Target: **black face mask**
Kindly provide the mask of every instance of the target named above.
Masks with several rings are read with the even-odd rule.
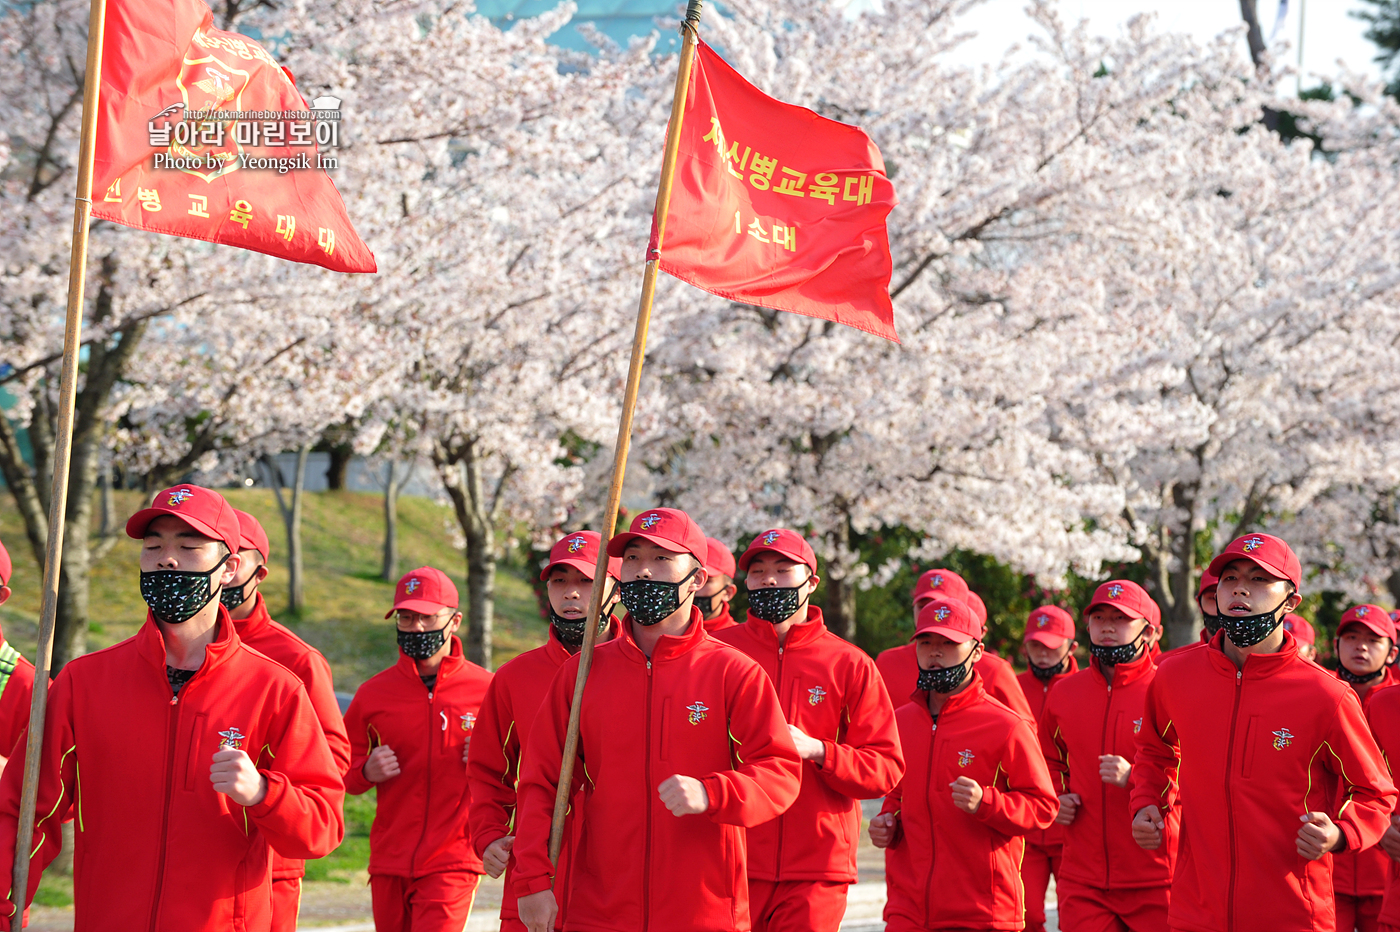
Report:
[[[442,628],[426,631],[412,631],[396,630],[398,646],[404,655],[416,661],[426,660],[438,652],[446,642],[446,629],[450,623],[450,619]]]
[[[1362,685],[1373,681],[1383,676],[1386,668],[1384,665],[1378,670],[1368,674],[1360,675],[1353,673],[1343,665],[1339,664],[1337,671],[1340,678],[1349,683],[1357,685]]]
[[[949,693],[960,686],[967,676],[971,668],[974,650],[962,664],[952,667],[925,669],[920,666],[916,688],[923,691],[933,691],[944,694]]]
[[[1209,638],[1213,638],[1222,626],[1222,616],[1219,614],[1205,614],[1203,611],[1203,624]]]
[[[1068,654],[1055,665],[1047,667],[1042,667],[1032,663],[1029,666],[1033,676],[1042,681],[1048,682],[1056,676],[1065,672],[1069,665],[1069,656]]]
[[[714,604],[717,594],[707,596],[700,596],[698,595],[694,597],[694,604],[700,611],[702,615],[708,617],[714,612],[715,608]]]
[[[141,593],[156,620],[168,624],[180,624],[186,622],[204,608],[214,597],[212,575],[220,570],[230,555],[226,554],[212,570],[203,572],[164,570],[140,573],[140,587]]]
[[[549,609],[550,622],[557,638],[564,646],[576,649],[582,647],[587,622],[586,615],[576,619],[566,618],[557,614],[550,604]],[[605,611],[599,615],[597,634],[601,636],[608,628],[609,614]],[[611,602],[612,592],[616,591],[616,587],[605,596],[602,604],[607,605]]]
[[[796,587],[767,587],[755,589],[747,589],[748,609],[756,617],[774,624],[781,623],[798,612],[802,602],[801,585]]]
[[[235,610],[255,595],[256,579],[257,572],[255,568],[253,575],[241,585],[233,587],[225,587],[220,592],[220,599],[223,605],[230,611]]]
[[[1146,625],[1135,640],[1129,644],[1108,646],[1102,646],[1090,643],[1089,650],[1092,656],[1098,659],[1101,665],[1114,665],[1131,662],[1139,656],[1147,630]]]
[[[657,624],[680,609],[679,589],[699,571],[698,566],[677,583],[643,579],[620,583],[621,600],[631,620],[648,627]]]
[[[1221,625],[1230,641],[1238,648],[1245,648],[1261,642],[1266,639],[1281,622],[1277,614],[1287,601],[1287,597],[1280,605],[1270,612],[1244,616],[1220,615]]]

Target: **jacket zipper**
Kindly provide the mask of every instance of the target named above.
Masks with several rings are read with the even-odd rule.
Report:
[[[775,877],[777,882],[782,882],[783,846],[783,841],[785,833],[785,812],[778,817],[778,838],[776,854]],[[780,696],[784,685],[782,676],[784,652],[784,648],[780,645],[777,652],[777,664],[776,681]]]
[[[930,850],[931,866],[926,884],[924,912],[924,926],[928,925],[931,915],[932,884],[936,868],[936,825],[931,797],[936,744],[938,724],[935,720],[932,724],[928,758],[924,773],[930,784],[925,788],[924,798],[927,815],[927,823],[930,827]]]
[[[1104,889],[1110,888],[1111,865],[1111,855],[1109,849],[1107,821],[1108,806],[1107,795],[1107,783],[1100,779],[1101,799],[1101,806],[1100,817],[1105,870],[1104,877]],[[1111,716],[1113,689],[1110,681],[1107,687],[1107,701],[1101,731],[1100,756],[1107,754],[1107,741],[1109,722]]]
[[[649,658],[646,664],[647,676],[645,725],[646,723],[645,774],[647,792],[645,846],[643,868],[643,922],[642,927],[644,931],[649,928],[650,908],[650,883],[652,852],[652,832],[654,801],[650,799],[653,783],[651,760],[652,740],[653,667]]]
[[[1225,797],[1229,843],[1229,877],[1227,899],[1227,930],[1234,930],[1234,910],[1237,861],[1234,814],[1231,787],[1235,753],[1235,737],[1242,695],[1242,670],[1237,670],[1235,696],[1230,729],[1225,782]]]
[[[168,724],[165,787],[159,848],[156,875],[156,884],[149,925],[151,932],[155,932],[163,885],[167,849],[176,743],[179,711],[178,695],[173,693],[167,710]]]
[[[427,720],[428,724],[427,735],[426,785],[424,810],[423,827],[420,834],[420,839],[410,859],[411,871],[416,877],[416,860],[426,838],[426,834],[431,813],[431,777],[433,766],[433,729],[435,724],[433,720],[433,703],[434,693],[430,689],[428,693]]]

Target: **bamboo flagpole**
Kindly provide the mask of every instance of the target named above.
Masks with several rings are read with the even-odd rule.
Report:
[[[54,635],[64,534],[85,281],[92,181],[106,5],[105,0],[90,0],[89,29],[69,278],[52,483],[37,652],[13,870],[11,897],[16,917],[22,916],[26,901]]]
[[[552,862],[557,864],[561,848],[579,737],[581,705],[594,649],[608,569],[607,546],[616,526],[646,344],[659,268],[654,254],[646,263],[617,439],[610,487],[602,525],[600,546],[566,734],[549,839],[549,854]],[[689,87],[703,0],[689,0],[682,26],[683,39],[654,213],[658,250],[664,235],[680,141],[680,131]]]

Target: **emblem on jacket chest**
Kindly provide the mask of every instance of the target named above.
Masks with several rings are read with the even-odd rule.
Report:
[[[1291,734],[1287,728],[1283,727],[1277,731],[1271,732],[1274,738],[1272,745],[1275,750],[1280,750],[1291,745],[1292,741],[1295,736]]]
[[[827,694],[825,690],[819,686],[809,688],[809,704],[815,706],[821,703],[825,698]]]
[[[466,713],[460,716],[461,726],[462,730],[469,733],[473,731],[476,719],[476,715],[472,713]]]
[[[243,741],[248,737],[240,733],[238,727],[231,727],[218,733],[221,740],[219,744],[219,749],[241,749]]]
[[[970,765],[976,755],[969,748],[959,752],[958,761],[957,760],[958,766],[964,768]]]
[[[706,713],[710,710],[702,703],[697,701],[685,707],[689,712],[688,719],[689,723],[693,725],[697,725],[707,717]]]

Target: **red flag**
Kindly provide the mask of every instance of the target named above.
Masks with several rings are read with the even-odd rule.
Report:
[[[674,187],[659,251],[654,217],[649,258],[659,258],[663,271],[717,295],[746,303],[839,322],[898,342],[888,289],[892,268],[885,219],[897,200],[878,148],[862,130],[763,95],[702,42],[698,44],[682,128]]]
[[[353,229],[340,196],[323,166],[339,141],[338,100],[317,101],[331,106],[312,111],[285,71],[256,41],[212,27],[212,10],[200,0],[108,0],[93,181],[93,216],[144,230],[217,242],[345,272],[376,272],[374,257]]]

